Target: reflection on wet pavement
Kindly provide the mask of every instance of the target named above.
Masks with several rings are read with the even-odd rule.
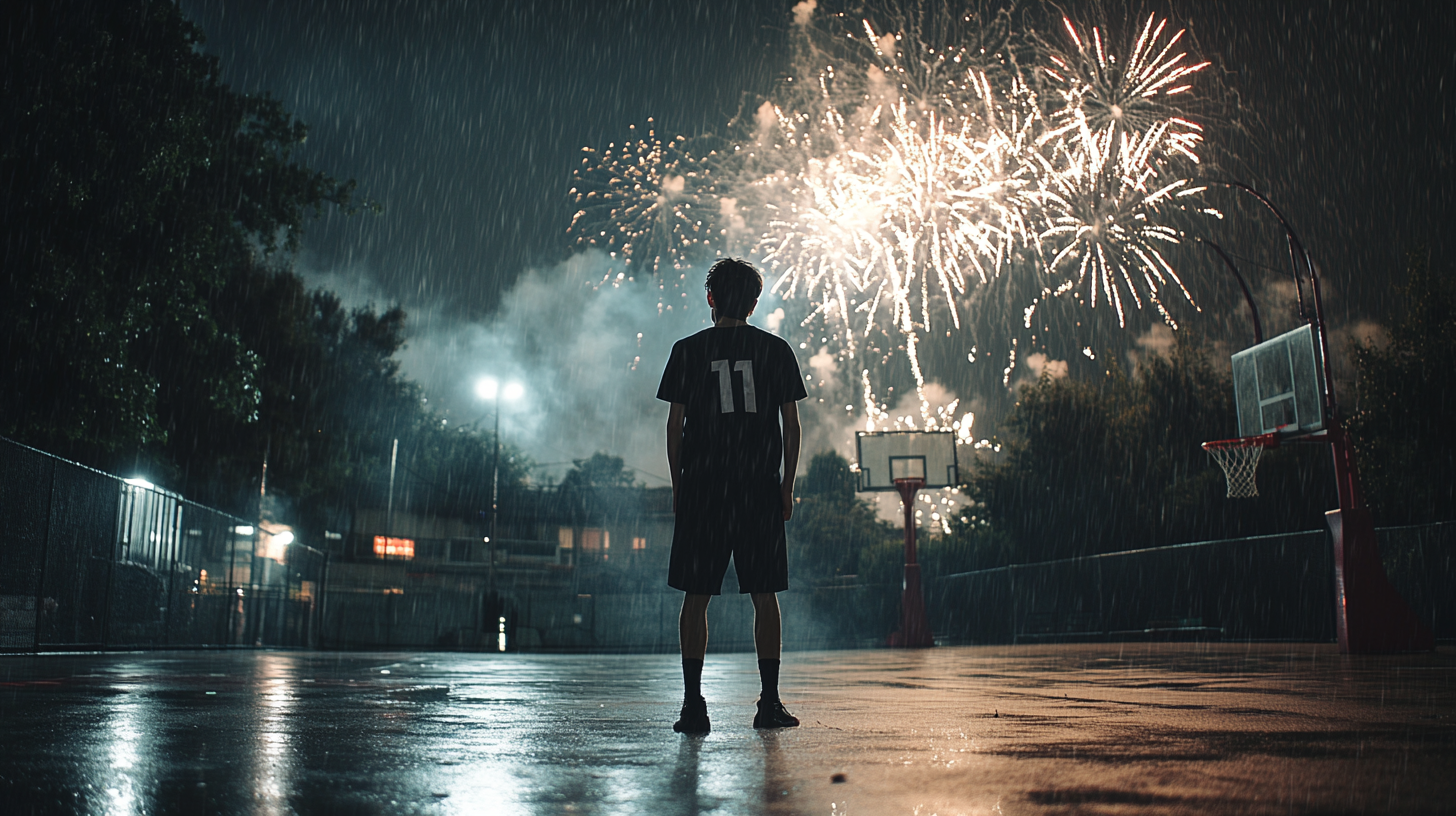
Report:
[[[1112,645],[789,653],[782,676],[786,699],[805,725],[795,730],[756,732],[750,727],[758,680],[752,655],[709,655],[703,679],[715,730],[704,738],[672,733],[682,679],[676,656],[313,653],[301,652],[169,653],[0,658],[0,813],[146,813],[731,814],[1318,812],[1441,812],[1456,794],[1456,653],[1349,659],[1325,645]]]

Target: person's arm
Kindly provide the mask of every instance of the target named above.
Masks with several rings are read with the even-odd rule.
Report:
[[[781,491],[784,521],[790,520],[793,512],[793,491],[800,451],[801,437],[801,429],[796,402],[791,401],[782,404],[781,409],[783,432],[784,473]]]
[[[673,402],[670,406],[666,432],[668,462],[673,494],[673,512],[676,512],[676,500],[678,493],[680,474],[680,455],[683,421],[685,410],[685,404]]]

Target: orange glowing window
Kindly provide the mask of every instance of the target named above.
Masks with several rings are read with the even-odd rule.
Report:
[[[414,555],[414,541],[410,539],[381,536],[375,536],[373,540],[374,555],[382,557],[390,557],[412,559]]]
[[[632,542],[632,550],[645,550],[646,546],[646,541],[645,537],[633,537]]]
[[[600,551],[609,547],[609,539],[603,534],[606,532],[598,528],[586,528],[581,531],[579,540],[581,549],[585,551],[592,552]]]

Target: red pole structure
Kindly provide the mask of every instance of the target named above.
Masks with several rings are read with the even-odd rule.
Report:
[[[1371,513],[1362,490],[1352,444],[1341,423],[1336,399],[1319,275],[1309,253],[1288,220],[1270,200],[1252,187],[1238,182],[1212,182],[1245,191],[1261,202],[1282,224],[1289,244],[1301,318],[1305,318],[1300,261],[1309,277],[1314,313],[1311,321],[1318,335],[1327,417],[1327,441],[1331,446],[1340,509],[1327,511],[1326,520],[1332,534],[1335,569],[1337,635],[1341,653],[1363,654],[1434,650],[1434,632],[1422,621],[1390,582],[1383,566]]]
[[[1332,418],[1328,432],[1333,456],[1340,508],[1325,513],[1332,534],[1335,568],[1337,638],[1342,654],[1367,654],[1434,650],[1434,633],[1414,612],[1388,579],[1381,558],[1372,518],[1361,489],[1353,448],[1337,418]]]
[[[916,526],[914,514],[914,499],[919,489],[924,486],[924,479],[896,479],[895,483],[902,498],[905,527],[905,559],[900,628],[889,636],[888,645],[892,647],[911,648],[929,647],[934,645],[926,611],[921,587],[920,570],[916,553]]]

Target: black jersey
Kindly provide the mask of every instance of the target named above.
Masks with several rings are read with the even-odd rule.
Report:
[[[659,400],[686,405],[680,465],[684,476],[711,473],[732,477],[772,476],[779,473],[782,460],[782,433],[779,421],[779,406],[807,397],[795,355],[784,340],[750,325],[708,328],[675,343],[656,396]]]

